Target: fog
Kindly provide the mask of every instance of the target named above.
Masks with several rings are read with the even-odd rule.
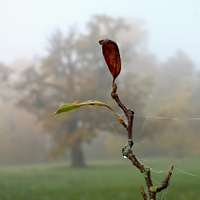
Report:
[[[24,0],[14,1],[0,1],[0,23],[1,27],[0,52],[1,61],[9,64],[20,57],[31,59],[36,55],[44,55],[48,39],[52,32],[57,28],[58,28],[66,32],[70,25],[76,25],[77,28],[81,30],[85,29],[85,23],[95,14],[103,14],[114,17],[127,17],[130,21],[132,17],[142,19],[146,22],[145,27],[148,31],[147,47],[149,50],[157,55],[158,59],[164,60],[175,53],[177,49],[180,49],[187,53],[198,66],[200,65],[200,59],[198,54],[200,43],[200,29],[199,25],[200,17],[200,3],[195,0],[191,2],[179,0],[175,2],[171,0],[164,0],[162,1],[154,0],[150,2],[147,0],[141,2],[136,0],[129,2],[117,1],[92,1],[88,0],[83,2],[76,0],[72,2],[60,0],[59,2],[54,0],[48,2],[46,1],[38,1],[28,2]]]
[[[112,105],[123,116],[119,108],[115,105],[110,96],[111,84],[111,77],[103,59],[98,41],[103,37],[114,39],[119,46],[122,59],[122,71],[117,81],[119,89],[118,93],[128,106],[135,111],[134,130],[135,151],[142,157],[166,156],[180,158],[190,156],[199,156],[199,147],[200,141],[198,136],[200,115],[199,103],[200,91],[200,25],[200,3],[196,1],[190,2],[184,1],[134,1],[130,2],[118,1],[86,1],[82,2],[76,1],[40,1],[29,2],[21,0],[19,1],[0,1],[0,16],[1,35],[0,40],[0,81],[1,85],[0,104],[1,113],[0,118],[0,165],[7,165],[52,162],[64,160],[71,162],[73,145],[76,140],[81,138],[80,148],[83,150],[85,161],[107,159],[121,159],[121,149],[126,143],[126,132],[109,112],[101,108],[86,108],[51,118],[51,114],[63,103],[91,99],[98,99]]]

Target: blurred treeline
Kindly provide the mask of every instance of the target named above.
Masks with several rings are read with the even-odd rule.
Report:
[[[118,137],[125,143],[126,132],[108,110],[96,107],[87,107],[54,117],[49,117],[61,104],[80,100],[97,99],[113,106],[117,112],[122,113],[110,97],[111,87],[111,76],[103,59],[98,41],[105,38],[109,38],[117,42],[119,46],[122,60],[122,72],[117,80],[118,88],[118,93],[122,101],[135,112],[134,125],[134,133],[136,148],[139,154],[149,156],[185,156],[195,152],[196,156],[200,147],[199,133],[200,111],[199,101],[200,95],[200,71],[185,53],[180,50],[172,57],[162,63],[158,62],[157,57],[147,50],[148,33],[144,27],[145,23],[142,19],[126,18],[114,18],[96,15],[87,23],[84,31],[80,31],[75,27],[69,27],[64,34],[58,29],[52,34],[48,41],[46,56],[38,58],[22,70],[18,70],[20,63],[11,67],[0,63],[0,107],[1,111],[0,120],[0,165],[44,162],[54,159],[69,158],[73,166],[85,166],[84,149],[89,158],[98,159],[119,155],[123,144],[119,142]],[[86,147],[85,144],[90,144],[90,148]]]

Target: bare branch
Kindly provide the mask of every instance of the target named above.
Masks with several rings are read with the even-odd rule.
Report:
[[[128,132],[128,145],[130,145],[130,149],[133,145],[132,136],[132,129],[134,114],[134,112],[126,107],[120,100],[118,94],[116,93],[117,91],[117,86],[113,80],[112,86],[112,90],[111,94],[112,98],[113,98],[121,109],[122,109],[126,116],[128,121],[128,125],[127,123],[126,125],[124,121],[120,122],[127,130]]]
[[[144,192],[144,187],[141,185],[140,187],[141,193],[143,197],[144,200],[148,200],[148,198],[145,191]]]
[[[167,187],[169,183],[170,178],[172,174],[173,169],[173,165],[171,165],[169,170],[165,179],[159,187],[155,187],[153,184],[151,177],[151,172],[150,168],[142,164],[133,153],[132,150],[133,143],[132,136],[132,131],[134,115],[134,111],[131,111],[133,110],[127,108],[121,101],[117,93],[117,86],[115,82],[116,77],[119,75],[121,68],[121,63],[119,51],[117,44],[114,41],[107,39],[103,40],[98,41],[102,46],[103,54],[104,58],[113,77],[112,88],[111,97],[115,100],[118,105],[123,111],[127,119],[127,123],[126,124],[122,117],[119,120],[122,125],[126,128],[128,135],[128,142],[126,146],[122,149],[122,152],[123,156],[129,159],[135,167],[137,167],[144,176],[149,195],[149,199],[154,200],[156,200],[156,193],[161,191]],[[140,188],[144,200],[148,199],[146,192],[145,193],[144,189],[142,185]]]
[[[151,172],[150,168],[142,164],[133,153],[132,150],[133,143],[132,138],[132,129],[134,116],[134,112],[126,107],[120,100],[118,94],[116,93],[117,91],[117,85],[116,85],[113,80],[111,96],[116,102],[121,109],[122,109],[126,116],[128,120],[128,124],[125,123],[123,119],[119,122],[127,129],[128,135],[128,143],[122,150],[122,152],[123,156],[128,158],[132,163],[132,164],[140,170],[140,172],[144,174],[144,176],[147,188],[148,188],[149,198],[152,200],[156,200],[156,194],[164,189],[169,185],[169,181],[171,177],[173,169],[173,165],[170,166],[169,170],[165,179],[159,187],[154,186],[152,180],[151,176]],[[140,190],[141,188],[141,193],[143,197],[144,200],[146,200],[148,199],[143,187],[141,185]]]
[[[157,187],[156,192],[159,192],[168,187],[169,183],[172,173],[174,167],[172,164],[169,169],[165,179],[162,183],[161,186]]]

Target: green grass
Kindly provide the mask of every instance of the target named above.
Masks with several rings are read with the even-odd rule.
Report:
[[[123,160],[114,162],[108,161],[89,163],[87,168],[81,169],[75,169],[67,167],[65,163],[57,164],[33,166],[11,167],[4,167],[0,168],[0,199],[5,200],[63,200],[115,200],[134,199],[138,200],[142,199],[139,188],[140,184],[145,185],[142,174],[127,160]],[[157,199],[162,199],[163,195],[166,199],[175,200],[179,199],[184,200],[198,199],[200,195],[200,160],[187,159],[187,161],[175,163],[175,167],[176,167],[188,173],[197,174],[194,176],[188,175],[175,169],[168,189],[159,195]],[[170,163],[163,160],[157,160],[150,159],[150,162],[146,162],[144,163],[156,170],[167,170]],[[166,173],[151,172],[156,184],[164,179]]]

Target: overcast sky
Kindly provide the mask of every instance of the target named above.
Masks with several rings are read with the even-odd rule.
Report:
[[[125,17],[129,16],[146,19],[146,23],[145,27],[149,34],[147,46],[148,50],[156,55],[159,60],[163,61],[171,56],[175,55],[175,52],[179,49],[185,52],[195,63],[200,68],[200,0],[128,0],[103,0],[99,1],[89,0],[32,0],[0,0],[0,61],[6,64],[10,64],[18,58],[26,58],[30,59],[37,55],[43,55],[45,52],[45,48],[47,45],[47,39],[57,27],[66,32],[68,26],[76,24],[79,29],[83,29],[85,24],[93,14],[104,14],[115,17]]]

